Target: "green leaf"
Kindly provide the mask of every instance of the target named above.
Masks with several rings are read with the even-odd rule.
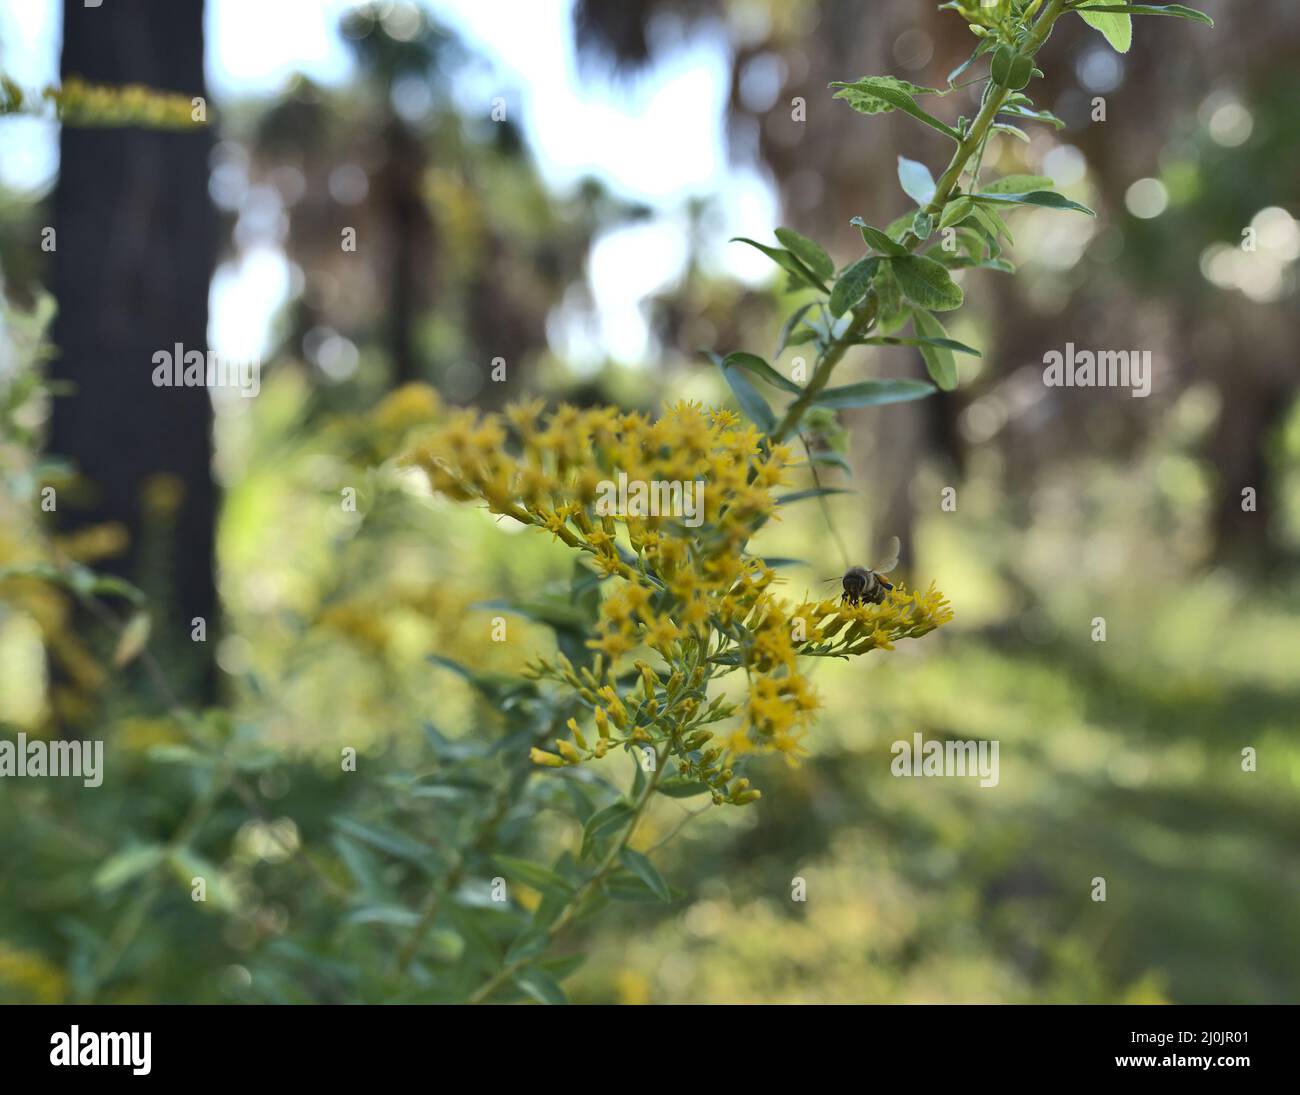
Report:
[[[122,630],[113,657],[114,668],[121,669],[135,659],[146,647],[151,631],[151,620],[147,611],[136,611]]]
[[[1033,72],[1033,65],[1031,56],[1022,55],[1012,46],[1004,44],[995,51],[991,66],[990,75],[994,85],[1016,91],[1028,85]]]
[[[621,862],[650,888],[660,900],[667,902],[672,900],[669,888],[650,859],[643,854],[628,848],[623,848],[619,856]]]
[[[567,996],[557,980],[544,970],[535,967],[516,972],[513,976],[514,983],[529,996],[539,1003],[549,1005],[563,1005],[568,1003]]]
[[[536,957],[545,952],[549,943],[549,935],[546,929],[533,927],[527,930],[521,934],[512,942],[507,950],[503,960],[504,964],[508,965],[518,962],[523,962]]]
[[[908,401],[926,397],[934,392],[934,386],[926,382],[907,379],[886,379],[865,381],[841,387],[824,390],[813,400],[813,405],[838,409],[887,404]]]
[[[167,851],[160,845],[143,845],[129,848],[115,854],[100,866],[93,876],[92,883],[95,889],[102,891],[109,891],[150,871],[163,861]]]
[[[913,255],[889,260],[893,274],[904,296],[914,304],[931,311],[953,310],[961,306],[964,298],[962,291],[942,265],[926,257]]]
[[[551,869],[530,861],[510,856],[494,855],[493,859],[507,877],[541,891],[555,890],[567,895],[573,893],[574,888],[568,881]]]
[[[908,337],[886,336],[871,336],[854,340],[852,344],[910,346],[919,346],[930,345],[977,357],[982,357],[980,351],[958,341],[945,337]],[[782,499],[778,499],[778,505]]]
[[[901,110],[939,132],[960,143],[963,138],[960,133],[920,108],[913,96],[919,94],[943,94],[937,89],[920,87],[892,77],[866,77],[852,83],[834,82],[828,86],[838,89],[834,97],[845,100],[853,109],[866,114],[877,114],[896,109]]]
[[[909,314],[896,278],[891,269],[891,263],[885,262],[874,281],[874,289],[878,302],[878,329],[885,334],[892,334],[902,327],[907,320]]]
[[[853,469],[844,456],[840,453],[830,449],[813,450],[809,457],[813,463],[829,465],[839,468],[847,473],[852,474]],[[701,783],[699,794],[709,789]]]
[[[1040,191],[1051,191],[1055,185],[1053,180],[1045,176],[1022,174],[1006,176],[984,186],[982,192],[992,194],[1021,194]]]
[[[1215,24],[1211,17],[1200,11],[1181,4],[1093,4],[1083,8],[1075,9],[1089,22],[1101,29],[1099,25],[1092,22],[1087,13],[1114,12],[1123,12],[1129,15],[1152,15],[1177,17],[1201,23],[1212,28]],[[1127,52],[1121,48],[1120,52]]]
[[[800,306],[786,321],[779,336],[778,344],[773,356],[778,357],[787,346],[798,344],[791,340],[795,330],[806,314],[815,304],[811,302]],[[805,328],[810,337],[815,337],[815,332]]]
[[[1003,107],[1002,112],[1024,120],[1036,121],[1051,125],[1059,130],[1065,127],[1065,122],[1049,111],[1043,110],[1035,110],[1024,106],[1015,105]]]
[[[996,45],[995,38],[987,37],[982,39],[970,57],[949,74],[946,81],[951,88],[960,76],[964,73],[983,55]]]
[[[830,296],[829,307],[831,314],[837,318],[858,304],[866,293],[879,265],[880,259],[874,256],[860,260],[852,265],[838,279]]]
[[[778,506],[791,504],[808,499],[840,494],[850,494],[857,493],[854,489],[830,487],[817,487],[793,492],[779,497],[775,501]]]
[[[898,156],[898,177],[903,190],[910,197],[923,209],[934,199],[936,184],[928,167],[922,163]]]
[[[884,232],[869,225],[860,217],[854,217],[850,223],[858,227],[867,245],[887,256],[894,257],[901,257],[909,254],[908,250]]]
[[[921,344],[920,349],[930,375],[941,390],[952,391],[957,385],[957,374],[953,351],[942,344],[946,339],[946,331],[940,322],[927,312],[919,309],[914,311],[913,320],[916,329],[927,341]]]
[[[1122,54],[1130,50],[1132,42],[1132,29],[1131,14],[1104,14],[1080,10],[1081,17],[1091,26],[1100,31],[1115,50]]]
[[[962,196],[948,202],[945,206],[940,219],[940,228],[945,229],[961,223],[974,213],[975,202],[969,196]]]
[[[741,242],[753,247],[765,254],[790,274],[793,280],[801,286],[806,286],[825,292],[826,288],[822,281],[795,255],[784,249],[774,248],[745,237],[733,237],[730,242]]]
[[[740,367],[750,370],[768,382],[794,395],[802,395],[802,388],[777,371],[762,358],[755,354],[739,351],[728,354],[723,360],[722,366],[724,371],[732,367]]]
[[[348,817],[341,816],[333,819],[333,825],[347,835],[377,849],[422,866],[428,867],[433,856],[433,849],[397,830],[360,822]]]
[[[1024,143],[1028,144],[1032,143],[1030,137],[1022,130],[1017,127],[1004,123],[999,123],[991,127],[991,132],[996,133],[1005,133]]]
[[[671,798],[684,798],[691,797],[708,792],[710,789],[706,784],[679,776],[662,779],[656,788],[659,793]]]
[[[585,858],[594,846],[595,839],[609,829],[627,821],[632,812],[631,806],[625,800],[619,800],[593,814],[584,827],[580,858]]]
[[[356,925],[381,924],[398,927],[413,927],[420,923],[421,918],[418,912],[403,906],[387,904],[375,904],[365,906],[350,913],[344,918],[346,923]]]
[[[987,192],[971,195],[974,200],[991,204],[1030,205],[1060,210],[1072,210],[1096,217],[1095,212],[1079,203],[1072,201],[1053,191],[1037,191],[1029,193],[1021,194],[1016,193],[1002,194]]]
[[[716,354],[710,354],[722,373],[743,412],[756,424],[768,433],[776,426],[776,418],[768,404],[740,370],[726,367]]]
[[[788,228],[776,228],[775,235],[785,248],[802,262],[816,275],[822,279],[828,279],[834,275],[834,264],[830,257],[819,244]]]

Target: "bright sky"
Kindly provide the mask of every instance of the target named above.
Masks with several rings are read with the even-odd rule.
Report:
[[[725,42],[703,34],[651,72],[615,83],[579,73],[572,40],[571,0],[437,0],[432,8],[483,61],[457,83],[455,94],[465,112],[488,112],[496,95],[520,112],[523,129],[545,180],[561,190],[592,173],[618,194],[653,205],[660,214],[650,222],[609,234],[597,242],[591,262],[598,317],[596,332],[561,323],[555,333],[561,350],[581,364],[597,364],[606,355],[635,362],[647,349],[647,332],[639,307],[645,296],[676,279],[685,261],[682,212],[688,198],[727,194],[725,234],[766,235],[775,220],[775,201],[767,183],[748,172],[735,172],[726,162],[723,125],[728,72]],[[348,0],[207,0],[208,80],[216,104],[231,93],[275,93],[295,71],[330,84],[348,79],[351,57],[336,30]],[[241,356],[265,347],[273,314],[290,282],[273,254],[258,253],[219,273],[213,284],[213,347]],[[0,8],[0,69],[31,90],[57,81],[59,0],[25,0]],[[0,125],[0,184],[38,192],[51,185],[57,166],[57,129],[49,122],[9,118]],[[723,251],[726,271],[753,281],[769,274],[761,255],[733,246]]]

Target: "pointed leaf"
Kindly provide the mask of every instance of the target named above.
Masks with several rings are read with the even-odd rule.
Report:
[[[869,225],[860,217],[854,217],[850,223],[858,227],[866,243],[871,247],[887,256],[894,257],[901,257],[909,254],[908,250],[884,232]]]
[[[779,241],[814,273],[823,280],[831,278],[834,273],[834,264],[830,257],[820,245],[813,241],[788,228],[776,228],[775,234]]]
[[[934,392],[934,386],[926,382],[907,379],[887,379],[866,381],[841,387],[824,390],[813,401],[814,405],[835,408],[847,408],[880,405],[913,400],[926,397]]]
[[[880,261],[877,257],[873,256],[858,261],[842,274],[836,283],[830,297],[829,308],[832,315],[838,318],[858,304],[865,295],[876,272]]]
[[[919,347],[930,375],[935,382],[942,390],[949,391],[957,387],[957,372],[952,350],[941,344],[946,338],[946,332],[942,324],[926,311],[918,309],[914,311],[913,320],[917,332],[928,340]]]
[[[726,367],[721,359],[715,354],[709,354],[718,367],[742,410],[752,421],[767,433],[776,426],[776,418],[770,407],[740,369]]]
[[[923,88],[891,77],[866,77],[853,83],[833,82],[828,86],[838,89],[834,97],[845,100],[854,109],[862,113],[871,114],[881,113],[896,109],[901,110],[939,132],[960,143],[963,138],[960,133],[920,108],[912,96],[916,94],[943,94],[936,89]]]
[[[1060,210],[1071,210],[1081,212],[1091,216],[1097,216],[1094,211],[1053,191],[1036,191],[1029,193],[1015,193],[999,194],[988,192],[971,195],[977,202],[992,204],[1031,205]]]
[[[904,296],[913,303],[931,311],[951,310],[960,307],[964,299],[962,291],[942,265],[927,257],[913,255],[908,257],[889,260],[893,274]]]
[[[643,854],[625,847],[619,854],[620,861],[634,874],[643,881],[660,900],[667,902],[672,900],[669,888],[650,859]]]
[[[1122,54],[1130,50],[1132,42],[1132,23],[1130,14],[1103,13],[1079,9],[1079,13],[1088,24],[1101,32],[1116,51]]]
[[[728,354],[723,360],[722,366],[724,370],[735,367],[746,368],[771,384],[795,395],[802,395],[802,388],[776,370],[762,358],[755,354],[739,351]]]

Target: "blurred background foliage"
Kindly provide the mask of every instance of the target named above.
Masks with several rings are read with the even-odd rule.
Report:
[[[958,612],[953,626],[878,663],[823,664],[814,677],[826,705],[802,767],[760,766],[758,807],[690,816],[691,800],[661,802],[638,837],[679,895],[671,905],[623,904],[569,931],[560,952],[588,957],[568,986],[573,1000],[640,1002],[790,1001],[1295,1002],[1300,998],[1300,737],[1300,422],[1296,328],[1300,154],[1294,136],[1300,13],[1290,1],[1204,2],[1218,29],[1141,21],[1132,54],[1119,58],[1081,24],[1062,26],[1042,55],[1051,107],[1068,126],[990,149],[1003,172],[1041,169],[1100,218],[1021,215],[1013,278],[977,272],[954,337],[983,347],[953,394],[848,417],[856,493],[829,500],[830,516],[856,562],[892,533],[904,538],[906,578],[938,582]],[[491,642],[489,600],[566,599],[572,560],[559,546],[433,499],[391,464],[425,381],[451,402],[493,407],[526,396],[652,409],[665,399],[727,400],[697,351],[770,348],[784,314],[779,286],[725,266],[732,194],[686,190],[652,203],[594,174],[564,186],[547,181],[527,125],[531,72],[494,69],[459,29],[461,10],[383,2],[347,11],[334,27],[354,61],[343,81],[294,76],[277,92],[217,100],[208,189],[218,214],[217,281],[271,250],[291,274],[264,344],[261,395],[216,401],[213,469],[221,491],[214,576],[225,619],[211,638],[220,691],[195,727],[178,726],[140,661],[112,671],[113,634],[45,583],[13,577],[0,584],[0,721],[7,732],[104,738],[109,776],[97,791],[63,780],[0,782],[0,1000],[247,1000],[412,999],[391,978],[404,916],[340,905],[338,891],[369,876],[377,892],[420,893],[419,852],[385,845],[376,820],[396,815],[436,859],[459,840],[454,788],[431,794],[420,778],[440,750],[492,748],[472,763],[508,770],[543,711],[499,684],[556,641],[546,625],[511,616],[508,642]],[[886,71],[934,87],[969,49],[962,21],[908,0],[574,0],[560,4],[581,77],[623,96],[704,40],[726,61],[728,155],[763,178],[785,223],[827,244],[840,263],[858,255],[853,215],[886,224],[906,206],[893,181],[896,154],[934,161],[926,136],[885,116],[868,121],[830,103],[826,82]],[[66,469],[41,447],[52,402],[75,395],[41,383],[52,190],[8,185],[0,195],[0,272],[7,301],[0,342],[0,567],[54,558],[119,569],[149,593],[166,587],[167,559],[108,525],[47,529],[36,489]],[[598,259],[602,244],[650,230],[684,247],[675,276],[639,301],[645,348],[629,359],[600,352],[602,281],[625,272]],[[1044,388],[1041,354],[1064,344],[1154,350],[1154,395]],[[1001,741],[1001,782],[893,779],[889,745],[913,734]],[[805,561],[783,572],[795,597],[845,566],[815,505],[763,532],[763,551]],[[575,839],[547,802],[556,781],[532,779],[506,814],[506,848]],[[174,845],[141,906],[120,850],[170,840],[204,802],[198,835]],[[430,940],[432,967],[467,968],[466,925],[453,921]],[[923,376],[912,350],[862,350],[862,375]],[[195,738],[239,758],[234,776],[190,754]],[[487,872],[470,867],[457,901],[480,906]],[[202,908],[187,892],[195,872],[221,879]],[[357,747],[366,779],[338,772],[340,748]],[[166,497],[146,511],[138,542],[166,523]],[[486,673],[476,687],[430,654]],[[356,253],[339,248],[341,225],[358,228]],[[1107,902],[1089,900],[1094,876],[1106,878]],[[345,487],[358,491],[356,514],[337,504]],[[1258,772],[1241,770],[1244,747],[1258,750]],[[1258,491],[1258,510],[1242,512],[1242,488]],[[807,880],[807,902],[791,901],[793,878]]]

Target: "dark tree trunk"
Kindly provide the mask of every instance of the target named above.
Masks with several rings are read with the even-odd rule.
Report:
[[[60,308],[53,333],[59,354],[51,375],[76,387],[71,395],[54,400],[49,448],[74,463],[80,475],[76,489],[59,494],[57,516],[63,531],[103,522],[122,524],[131,538],[127,554],[105,565],[150,592],[157,649],[175,654],[176,691],[190,699],[210,698],[215,680],[211,655],[216,636],[214,569],[216,491],[210,464],[211,403],[204,387],[155,387],[153,354],[176,347],[206,352],[209,286],[215,258],[216,220],[208,195],[208,156],[213,141],[207,127],[183,132],[122,128],[64,128],[61,137],[61,168],[53,205],[57,241],[52,286]],[[94,9],[77,0],[65,0],[61,74],[114,85],[136,83],[189,96],[204,96],[203,1],[199,0],[118,0]],[[190,642],[191,622],[197,616],[207,621],[207,643]]]

